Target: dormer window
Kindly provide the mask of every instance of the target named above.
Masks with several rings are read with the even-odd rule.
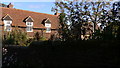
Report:
[[[33,22],[26,22],[26,25],[29,26],[33,26]]]
[[[51,24],[49,23],[45,23],[45,27],[51,27]]]
[[[50,18],[46,19],[45,21],[46,33],[51,33],[51,21],[48,19]]]
[[[34,21],[31,17],[30,15],[25,21],[26,21],[26,31],[29,32],[33,32],[33,21]]]
[[[8,14],[3,18],[4,26],[4,31],[11,31],[12,29],[11,25],[12,23],[12,19]]]
[[[45,20],[45,27],[51,27],[51,20],[50,22],[49,18]]]
[[[13,29],[11,27],[12,21],[6,20],[4,20],[4,31],[11,31]]]
[[[26,22],[27,28],[26,26],[26,31],[29,32],[33,32],[33,22]]]

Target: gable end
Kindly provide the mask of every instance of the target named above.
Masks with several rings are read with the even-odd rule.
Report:
[[[25,21],[28,22],[33,22],[34,21],[30,15]]]
[[[11,19],[10,15],[7,14],[4,18],[3,16],[3,20],[12,20],[12,17]]]

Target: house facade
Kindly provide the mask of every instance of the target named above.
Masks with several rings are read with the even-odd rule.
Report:
[[[9,32],[13,30],[14,30],[15,27],[17,27],[27,32],[27,33],[29,37],[33,37],[36,32],[42,33],[41,34],[41,35],[48,39],[52,36],[54,35],[54,36],[59,34],[58,30],[60,27],[59,19],[57,14],[55,15],[48,14],[36,12],[29,11],[25,10],[17,9],[13,8],[13,6],[11,3],[6,7],[0,7],[0,11],[1,9],[0,14],[1,12],[0,26],[2,26],[2,31],[4,35],[4,32]]]

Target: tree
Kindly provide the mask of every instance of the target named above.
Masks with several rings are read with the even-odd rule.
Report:
[[[81,39],[81,35],[86,33],[84,31],[86,30],[81,30],[83,29],[81,28],[86,29],[81,26],[85,23],[93,25],[93,29],[91,30],[93,30],[93,34],[95,34],[96,30],[96,26],[99,22],[100,23],[104,26],[101,27],[103,27],[107,24],[104,24],[108,22],[106,20],[108,19],[107,16],[108,18],[107,14],[109,13],[106,13],[112,9],[109,8],[111,8],[110,4],[111,6],[110,2],[98,2],[100,1],[96,2],[89,2],[85,1],[85,2],[72,1],[66,0],[68,1],[55,2],[55,6],[57,6],[53,8],[54,12],[58,12],[66,14],[64,19],[65,20],[61,21],[67,24],[69,23],[70,25],[67,27],[68,31],[66,32],[69,32],[69,38],[70,36],[73,40],[77,40]],[[104,17],[106,18],[101,18]]]
[[[115,39],[120,40],[120,1],[113,3],[113,17],[114,23],[112,23],[113,25],[114,35]]]
[[[65,18],[66,14],[64,13],[60,13],[59,17],[61,28],[60,26],[60,30],[59,34],[62,35],[62,40],[63,40],[67,39],[67,41],[69,37],[68,33],[69,35],[69,29],[68,31],[69,24],[68,26],[66,22],[65,24],[66,18],[65,20],[66,16]]]

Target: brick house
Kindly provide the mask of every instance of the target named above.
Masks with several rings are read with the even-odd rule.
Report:
[[[11,3],[6,7],[0,7],[0,11],[1,9],[0,13],[2,13],[0,22],[0,26],[2,26],[2,30],[3,34],[5,30],[6,31],[8,32],[14,29],[16,25],[18,28],[24,29],[22,30],[26,31],[29,36],[29,37],[33,37],[36,32],[38,32],[42,34],[42,35],[48,39],[52,36],[50,35],[54,36],[52,35],[58,35],[58,30],[60,26],[59,20],[58,18],[58,14],[54,15],[48,14],[43,13],[35,12],[24,10],[13,8],[13,6]]]

